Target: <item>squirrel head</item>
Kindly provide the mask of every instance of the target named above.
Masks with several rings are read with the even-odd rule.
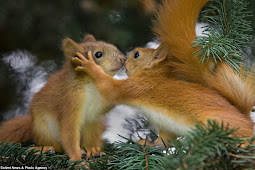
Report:
[[[144,48],[137,48],[132,52],[128,55],[128,58],[125,64],[126,71],[128,76],[130,76],[134,74],[135,73],[140,72],[147,69],[150,69],[156,66],[162,61],[165,59],[169,51],[169,49],[167,45],[163,43],[156,49]]]
[[[125,56],[113,45],[106,43],[102,41],[97,41],[93,35],[89,34],[84,36],[83,42],[78,44],[71,39],[69,38],[64,39],[62,43],[62,51],[63,49],[65,55],[70,62],[72,57],[76,56],[77,51],[78,52],[82,53],[85,57],[87,56],[87,52],[90,51],[92,52],[95,62],[102,67],[106,74],[110,75],[111,76],[115,75],[122,67],[123,66],[126,59],[126,56]]]

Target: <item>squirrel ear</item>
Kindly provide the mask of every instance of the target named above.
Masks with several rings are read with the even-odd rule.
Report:
[[[92,34],[88,34],[84,36],[83,42],[91,41],[89,42],[93,41],[92,42],[97,40],[95,38]]]
[[[160,62],[164,60],[167,55],[169,51],[169,47],[164,43],[163,43],[153,52],[152,56],[153,54],[152,60],[150,60],[150,61],[147,65],[146,67],[148,68],[152,68],[155,64],[156,65]]]
[[[67,38],[63,40],[62,45],[62,49],[66,57],[71,57],[69,58],[73,57],[76,53],[76,52],[80,52],[82,51],[82,47],[71,39],[69,38]]]

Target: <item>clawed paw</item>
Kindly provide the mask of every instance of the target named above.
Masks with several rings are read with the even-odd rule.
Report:
[[[75,57],[72,58],[71,61],[76,64],[78,65],[75,69],[76,72],[85,72],[87,73],[91,71],[96,68],[97,64],[94,61],[91,51],[89,51],[88,54],[88,59],[81,54],[82,53],[77,52]]]
[[[35,146],[30,148],[29,149],[29,150],[34,149],[34,150],[38,150],[39,151],[35,152],[35,154],[46,153],[44,152],[50,151],[51,153],[55,153],[55,151],[53,147],[49,146]]]
[[[82,66],[86,66],[90,63],[94,63],[94,61],[91,51],[89,51],[88,54],[88,59],[83,55],[79,52],[76,53],[76,56],[71,59],[73,63],[80,64]]]
[[[79,167],[77,168],[82,167],[83,167],[87,169],[90,169],[90,167],[88,162],[82,161],[84,162],[82,162],[79,164],[75,165],[75,167]]]
[[[87,150],[86,154],[86,158],[88,158],[92,156],[98,156],[105,155],[105,153],[103,152],[101,152],[101,148],[99,147],[94,147],[92,148]]]

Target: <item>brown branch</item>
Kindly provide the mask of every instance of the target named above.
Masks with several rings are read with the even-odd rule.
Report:
[[[149,161],[148,154],[146,149],[146,145],[141,145],[142,148],[144,153],[145,159],[145,164],[146,170],[149,170]]]

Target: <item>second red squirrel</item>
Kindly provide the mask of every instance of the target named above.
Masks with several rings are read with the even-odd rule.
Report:
[[[252,73],[241,70],[239,74],[237,74],[224,62],[219,63],[215,68],[214,60],[210,59],[208,63],[199,63],[199,57],[194,57],[198,48],[192,48],[194,44],[193,42],[196,38],[195,26],[196,26],[198,15],[201,9],[209,0],[170,0],[164,1],[163,5],[159,9],[154,24],[153,29],[160,39],[168,45],[169,49],[169,54],[171,54],[171,60],[167,63],[178,79],[194,82],[211,88],[217,91],[232,104],[236,106],[244,115],[250,115],[250,111],[255,102],[255,78]]]
[[[229,128],[240,128],[232,134],[239,137],[249,137],[253,135],[253,123],[249,116],[249,112],[253,103],[255,98],[254,91],[254,77],[250,76],[251,82],[247,79],[242,79],[242,73],[236,75],[228,66],[223,63],[219,65],[216,71],[211,76],[210,64],[201,64],[193,57],[195,49],[192,48],[192,42],[195,38],[195,26],[199,12],[208,0],[170,0],[164,2],[158,13],[155,30],[163,40],[161,46],[155,50],[149,49],[137,48],[129,55],[125,65],[129,78],[125,80],[116,80],[106,74],[98,65],[94,63],[91,53],[88,54],[89,60],[85,58],[82,54],[78,53],[79,58],[72,58],[73,62],[82,64],[76,68],[76,72],[86,72],[92,77],[100,93],[110,102],[116,104],[126,104],[142,110],[144,114],[152,124],[159,128],[160,136],[164,141],[173,140],[178,136],[187,134],[196,124],[207,123],[208,119],[215,120],[220,123],[223,121],[225,126],[229,125]]]

